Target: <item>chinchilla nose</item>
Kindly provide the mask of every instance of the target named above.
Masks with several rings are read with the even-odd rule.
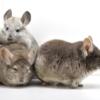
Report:
[[[9,35],[8,40],[8,41],[12,41],[12,35]]]

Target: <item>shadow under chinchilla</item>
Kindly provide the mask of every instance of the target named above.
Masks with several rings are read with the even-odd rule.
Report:
[[[49,88],[54,89],[52,88],[56,89],[60,89],[73,90],[85,90],[96,89],[100,89],[100,85],[98,84],[83,84],[83,86],[82,87],[74,88],[75,89],[68,87],[70,86],[66,86],[62,84],[55,85],[51,84],[43,84],[40,80],[36,79],[33,79],[30,83],[25,85],[11,86],[6,86],[1,83],[0,82],[0,87],[7,88],[18,88],[16,89],[23,88],[28,88],[32,87],[35,88],[33,87],[45,88]]]
[[[77,88],[73,89],[68,86],[66,86],[62,84],[58,84],[57,86],[52,84],[49,84],[43,85],[43,83],[40,83],[42,82],[37,79],[34,80],[33,78],[33,81],[26,87],[36,87],[45,88],[43,87],[47,88],[51,88],[62,89],[69,89],[73,90],[82,89],[82,90],[87,89],[85,90],[92,89],[100,89],[100,85],[98,84],[88,84],[90,83],[86,84],[82,84],[84,85]]]
[[[77,89],[81,90],[80,89],[84,90],[85,88],[85,90],[92,89],[100,89],[100,85],[98,84],[82,84],[84,85],[74,89],[69,87],[70,86],[66,86],[62,84],[55,85],[51,84],[46,83],[48,84],[43,84],[42,82],[37,79],[33,79],[32,82],[25,86],[20,86],[20,88],[23,87],[21,88],[26,87],[33,87],[46,88],[50,88],[54,89],[52,88],[57,89],[64,89],[68,90],[66,89],[75,90],[79,90]]]

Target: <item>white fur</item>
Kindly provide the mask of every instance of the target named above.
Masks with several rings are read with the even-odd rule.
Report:
[[[31,15],[28,11],[23,14],[22,18],[13,17],[12,14],[12,12],[13,11],[9,10],[5,13],[4,18],[4,28],[1,30],[0,35],[0,42],[5,43],[13,42],[17,42],[23,44],[24,45],[29,49],[33,48],[35,44],[36,47],[37,45],[37,43],[33,36],[27,31],[26,26],[26,25],[30,24],[29,23],[31,18]],[[13,40],[9,41],[8,40],[11,35],[11,39]],[[25,22],[23,22],[22,21],[23,18],[25,20]],[[19,32],[16,32],[16,30],[19,30]],[[26,21],[27,23],[26,24],[25,26],[25,23]],[[10,13],[11,15],[9,15]],[[8,17],[10,16],[10,18]]]

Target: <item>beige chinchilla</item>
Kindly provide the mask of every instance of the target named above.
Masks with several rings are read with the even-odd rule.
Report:
[[[46,83],[48,83],[59,84],[59,83],[63,84],[72,88],[76,88],[80,86],[81,86],[80,83],[89,73],[94,71],[100,68],[100,50],[93,44],[93,40],[92,40],[91,36],[88,37],[83,40],[85,41],[81,41],[73,43],[66,42],[62,40],[52,40],[47,42],[42,45],[38,51],[37,57],[36,61],[35,66],[36,73],[39,79]]]
[[[33,62],[32,59],[33,61],[32,51],[29,52],[27,48],[26,50],[26,47],[20,44],[15,43],[11,43],[13,44],[6,45],[0,48],[0,82],[4,84],[5,85],[12,86],[16,86],[29,84],[32,79],[33,75],[33,73],[32,66],[31,66]]]

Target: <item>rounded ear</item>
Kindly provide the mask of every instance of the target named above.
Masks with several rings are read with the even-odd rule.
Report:
[[[93,52],[94,49],[92,37],[90,36],[88,36],[88,37],[84,39],[82,48],[83,52],[83,53],[85,57],[89,55],[89,53]]]
[[[10,9],[8,9],[4,15],[4,20],[7,20],[8,18],[12,17],[12,10]]]
[[[7,48],[3,47],[1,48],[0,49],[0,60],[4,62],[9,65],[10,65],[14,57],[13,55]]]
[[[31,20],[31,16],[30,12],[26,11],[22,16],[21,21],[22,22],[24,26],[28,25]]]

